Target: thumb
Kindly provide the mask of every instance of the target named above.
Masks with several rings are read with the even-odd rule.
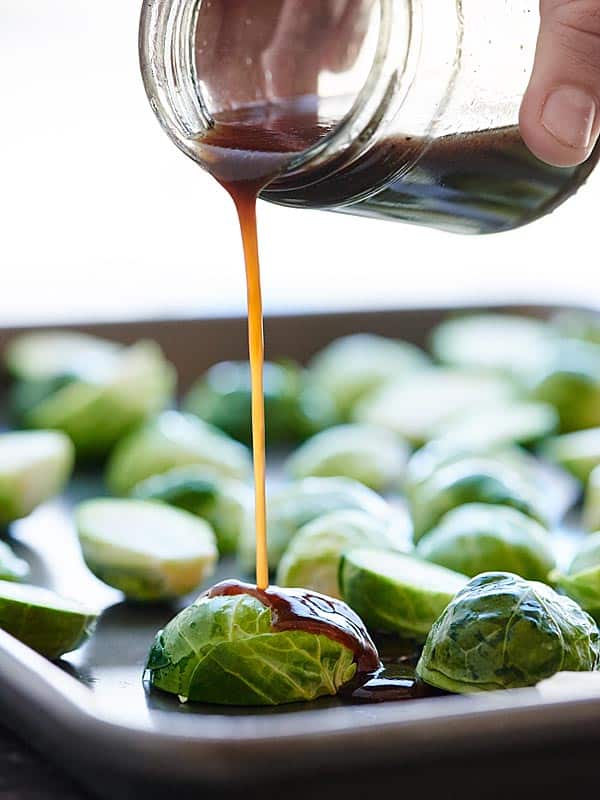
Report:
[[[541,0],[541,26],[533,74],[522,105],[520,120],[521,133],[525,142],[534,154],[544,161],[557,166],[573,166],[581,163],[590,155],[600,132],[600,0]]]

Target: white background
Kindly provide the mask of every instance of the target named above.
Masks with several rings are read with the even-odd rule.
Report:
[[[144,96],[137,61],[138,0],[0,0],[0,324],[21,321],[214,314],[242,311],[245,299],[240,247],[230,201],[215,184],[171,145],[156,123]],[[277,311],[307,308],[391,307],[455,301],[542,299],[599,303],[597,246],[600,179],[597,175],[578,196],[553,216],[520,231],[489,238],[464,238],[417,228],[317,212],[302,212],[260,205],[266,310]]]

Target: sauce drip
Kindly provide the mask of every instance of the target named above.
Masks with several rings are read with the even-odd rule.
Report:
[[[302,630],[317,635],[324,635],[339,643],[353,652],[358,669],[358,678],[375,674],[382,668],[377,649],[360,618],[340,601],[317,593],[299,589],[281,589],[272,586],[264,590],[236,580],[231,580],[218,583],[206,593],[206,597],[233,596],[247,594],[257,599],[272,611],[272,625],[275,631]]]
[[[203,163],[232,197],[238,214],[245,258],[247,286],[249,355],[252,387],[252,440],[255,490],[256,584],[259,589],[266,590],[269,584],[267,545],[265,446],[265,419],[263,386],[264,354],[263,312],[256,211],[256,203],[259,192],[288,166],[295,157],[315,144],[331,130],[333,122],[322,114],[314,98],[307,97],[274,105],[249,106],[215,115],[213,128],[197,142],[197,149]]]
[[[438,691],[419,680],[414,674],[396,674],[395,670],[384,667],[380,672],[356,686],[351,685],[348,689],[342,690],[342,694],[351,702],[357,704],[371,704],[421,699],[442,695],[444,693]]]

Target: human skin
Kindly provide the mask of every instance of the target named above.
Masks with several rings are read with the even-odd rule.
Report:
[[[315,93],[320,70],[342,71],[352,64],[357,49],[363,41],[373,0],[261,0],[260,14],[256,13],[256,0],[209,0],[201,5],[197,57],[198,72],[203,78],[209,95],[221,109],[280,97]],[[573,166],[583,162],[590,154],[600,134],[600,0],[540,0],[541,24],[533,74],[521,108],[520,125],[524,141],[535,155],[555,166]],[[240,75],[240,56],[244,59],[245,68]]]
[[[590,155],[600,132],[600,0],[540,0],[541,25],[533,75],[522,105],[520,123],[522,136],[530,149],[541,159],[557,166],[572,166],[581,163]]]

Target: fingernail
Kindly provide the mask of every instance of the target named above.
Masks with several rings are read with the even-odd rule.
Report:
[[[542,124],[555,139],[562,144],[575,149],[587,149],[591,144],[593,131],[597,114],[597,107],[595,99],[583,89],[573,86],[561,86],[553,91],[548,97],[544,106],[542,114]]]

